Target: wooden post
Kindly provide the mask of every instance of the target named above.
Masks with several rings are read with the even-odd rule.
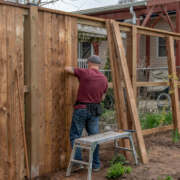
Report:
[[[117,116],[117,121],[118,129],[128,129],[127,112],[125,100],[124,93],[122,74],[119,70],[118,66],[117,65],[117,56],[114,43],[113,40],[112,31],[109,23],[107,20],[106,25],[108,36],[109,53],[111,68],[112,77],[114,94],[115,96],[115,104]],[[121,142],[121,145],[128,148],[129,146],[129,142],[125,140]],[[128,159],[130,158],[130,154],[129,153],[125,153],[125,154]]]
[[[69,161],[71,150],[69,134],[70,134],[70,130],[72,118],[74,100],[77,89],[77,79],[71,75],[65,74],[65,119],[65,153],[66,151],[65,157],[66,155],[65,159],[64,166],[67,166]],[[65,18],[66,40],[65,49],[66,53],[65,58],[65,66],[77,66],[77,22],[76,18],[66,17]]]
[[[138,114],[136,106],[135,98],[131,82],[129,72],[124,49],[119,27],[118,23],[112,20],[111,22],[113,33],[114,40],[118,57],[117,59],[118,67],[121,68],[124,80],[125,85],[127,92],[127,98],[130,105],[131,116],[133,120],[135,125],[137,138],[139,146],[141,158],[143,163],[147,163],[148,161],[147,153],[146,150],[143,137],[139,119],[138,116]]]
[[[176,32],[179,33],[180,33],[180,1],[178,4],[177,2],[176,17]],[[180,40],[178,41],[176,41],[176,66],[180,66]],[[180,78],[180,70],[178,67],[177,69],[177,73],[179,80]],[[180,89],[179,92],[180,94]]]
[[[179,98],[177,82],[176,75],[176,66],[174,50],[174,42],[173,37],[169,36],[167,39],[167,47],[168,63],[168,67],[169,75],[171,76],[170,81],[170,87],[172,92],[171,96],[172,102],[172,110],[173,114],[174,128],[176,131],[177,129],[180,134],[180,120],[179,103]]]
[[[38,30],[37,32],[38,26],[38,8],[33,6],[34,7],[30,7],[28,17],[25,18],[25,30],[27,34],[25,34],[25,59],[26,81],[25,81],[30,88],[30,94],[26,96],[26,126],[28,125],[31,127],[26,127],[26,129],[28,133],[28,147],[31,148],[29,152],[31,167],[31,178],[32,178],[39,175],[39,162],[40,150],[39,146],[40,144],[39,140],[40,134],[39,135],[40,129],[40,123],[42,116],[41,106],[42,100],[42,93],[43,91],[41,86],[42,84],[42,80],[40,75],[40,71],[43,70],[38,57]]]

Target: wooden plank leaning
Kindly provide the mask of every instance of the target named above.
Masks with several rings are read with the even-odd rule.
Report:
[[[171,95],[172,105],[173,118],[174,124],[174,130],[178,130],[179,134],[180,132],[180,119],[179,102],[179,98],[177,82],[176,71],[175,55],[174,52],[174,41],[172,36],[169,36],[167,39],[167,48],[168,64],[168,68],[170,79],[169,77],[171,91],[172,91]]]
[[[148,159],[146,150],[143,137],[137,110],[134,93],[132,86],[132,84],[130,78],[127,62],[125,54],[125,51],[123,47],[123,44],[118,23],[114,22],[116,21],[111,20],[110,23],[112,29],[114,42],[116,46],[116,50],[118,58],[116,59],[118,66],[121,70],[123,75],[125,86],[127,93],[127,99],[130,106],[130,110],[131,116],[135,126],[137,139],[138,145],[139,145],[140,155],[143,163],[148,163]]]
[[[127,116],[125,100],[124,96],[123,87],[121,79],[122,79],[122,74],[120,74],[117,63],[117,55],[115,49],[115,47],[112,36],[112,31],[110,25],[107,20],[106,26],[108,35],[108,37],[109,53],[110,61],[112,72],[113,88],[116,101],[115,102],[117,117],[118,130],[119,129],[128,129]],[[124,139],[121,143],[121,146],[129,148],[130,146],[129,141],[128,141]],[[125,152],[125,156],[129,159],[130,154],[129,152]]]

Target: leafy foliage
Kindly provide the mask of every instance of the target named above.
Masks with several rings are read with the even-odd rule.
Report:
[[[170,112],[163,112],[161,113],[153,113],[155,114],[150,113],[144,114],[140,116],[140,118],[142,129],[149,129],[157,127],[161,125],[168,125],[172,123],[172,113]]]
[[[131,173],[132,169],[130,166],[126,166],[128,167],[122,165],[121,163],[116,163],[112,165],[108,170],[106,178],[107,177],[109,179],[115,179],[125,174],[127,174]]]
[[[104,100],[102,103],[104,108],[107,109],[115,110],[114,109],[115,100],[114,97],[114,93],[112,88],[108,88],[105,99]]]
[[[158,180],[172,180],[174,179],[170,176],[166,176],[165,178],[158,177]]]
[[[173,130],[172,138],[173,136],[173,142],[176,143],[180,140],[180,133],[179,135],[178,130],[177,128],[174,132]]]

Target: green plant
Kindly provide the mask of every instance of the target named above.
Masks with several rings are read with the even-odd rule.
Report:
[[[180,140],[180,133],[179,135],[178,130],[177,128],[174,132],[173,130],[172,138],[173,136],[173,142],[176,143]]]
[[[158,180],[172,180],[174,179],[170,176],[166,176],[165,178],[158,177]]]
[[[132,169],[131,167],[127,166],[127,167],[122,165],[121,163],[116,163],[112,165],[108,170],[106,178],[107,177],[109,179],[115,179],[125,174],[131,173]]]
[[[164,179],[167,180],[172,180],[174,179],[170,176],[168,176]]]
[[[106,109],[105,110],[104,108],[103,113],[100,118],[101,118],[102,121],[108,123],[112,124],[116,122],[115,113],[115,111]]]
[[[111,166],[117,163],[121,163],[122,165],[127,164],[127,163],[126,159],[124,155],[120,154],[121,155],[114,156],[112,160],[111,159],[110,164]]]
[[[108,88],[105,99],[104,99],[102,103],[105,109],[109,109],[114,110],[114,106],[115,102],[113,89],[112,88]]]
[[[161,125],[168,125],[172,123],[172,113],[170,112],[166,112],[164,111],[160,113],[148,113],[141,115],[140,116],[141,125],[142,129],[149,129],[157,127]]]

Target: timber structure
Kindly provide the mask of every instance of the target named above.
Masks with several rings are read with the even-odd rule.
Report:
[[[116,98],[117,121],[119,129],[127,127],[131,129],[135,127],[137,132],[136,136],[141,157],[143,163],[147,163],[148,159],[143,137],[143,132],[140,126],[135,99],[137,86],[136,77],[137,56],[136,55],[137,34],[143,34],[153,36],[165,37],[167,39],[169,68],[169,73],[176,73],[175,62],[175,58],[172,44],[174,40],[180,40],[180,33],[163,31],[150,28],[111,21],[107,21],[104,19],[69,13],[32,6],[19,5],[0,1],[0,39],[1,43],[0,52],[0,149],[0,180],[21,180],[28,175],[25,170],[27,167],[24,162],[24,154],[28,153],[30,172],[31,178],[54,172],[67,166],[71,150],[69,140],[69,131],[71,122],[73,106],[76,96],[78,83],[76,79],[65,74],[64,67],[68,65],[77,66],[77,24],[83,24],[91,26],[108,28],[109,49],[115,49],[114,53],[110,54],[113,76],[113,86]],[[179,106],[177,88],[178,83],[176,79],[172,79],[169,84],[174,91],[172,96],[174,128],[180,132]],[[128,57],[125,56],[120,31],[126,32],[130,40],[128,46]],[[27,153],[23,145],[24,139],[21,124],[23,120],[26,131]],[[127,92],[128,110],[125,106],[126,100],[123,93],[123,88]],[[19,84],[17,89],[17,79]],[[123,109],[119,107],[123,104]],[[128,146],[127,141],[124,146]]]

